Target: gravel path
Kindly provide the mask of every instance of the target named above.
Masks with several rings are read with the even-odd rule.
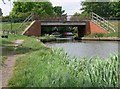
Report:
[[[16,50],[17,46],[21,45],[22,44],[24,40],[16,40],[16,42],[14,44],[15,48],[14,46],[14,50],[8,58],[7,59],[6,58],[5,65],[2,69],[1,71],[0,69],[0,75],[3,77],[0,77],[0,83],[2,80],[2,84],[0,86],[5,87],[7,87],[8,80],[10,79],[13,73],[13,71],[15,64],[17,54],[16,56]]]

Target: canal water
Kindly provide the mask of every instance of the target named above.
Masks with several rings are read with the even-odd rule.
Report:
[[[109,57],[111,55],[118,54],[118,48],[119,44],[118,42],[108,41],[83,41],[81,42],[64,42],[60,43],[62,42],[59,42],[55,43],[57,42],[52,42],[46,43],[46,47],[47,46],[51,48],[63,48],[66,53],[67,53],[69,57],[74,58],[72,57],[81,58],[85,57],[89,58],[99,56],[97,57],[105,58]]]

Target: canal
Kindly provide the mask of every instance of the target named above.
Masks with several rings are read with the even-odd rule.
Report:
[[[119,42],[115,41],[84,41],[80,42],[76,41],[71,41],[67,42],[53,42],[45,43],[46,45],[47,46],[51,48],[61,48],[67,53],[69,57],[74,58],[72,57],[81,58],[85,57],[89,58],[99,56],[97,57],[105,58],[109,57],[111,55],[118,54],[118,50]]]

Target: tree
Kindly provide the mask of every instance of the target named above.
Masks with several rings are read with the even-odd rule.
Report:
[[[29,15],[27,14],[31,14],[29,13],[34,12],[41,16],[48,16],[56,14],[55,13],[53,9],[53,7],[51,3],[49,2],[14,2],[14,4],[11,14],[13,15],[11,16],[18,17],[19,15],[19,18],[21,14],[23,16],[21,16],[22,18],[25,14],[25,17]]]
[[[112,13],[113,17],[120,17],[120,0],[119,2],[115,2],[111,3]]]
[[[2,9],[0,7],[0,16],[2,16],[3,12],[2,14]]]
[[[64,14],[65,10],[64,9],[63,11],[61,6],[56,6],[55,5],[54,10],[57,16],[59,16],[66,15]]]
[[[82,9],[80,10],[83,10],[82,14],[85,13],[91,14],[89,13],[93,12],[103,17],[112,17],[110,16],[115,17],[119,17],[120,15],[119,11],[120,13],[120,2],[82,2]]]

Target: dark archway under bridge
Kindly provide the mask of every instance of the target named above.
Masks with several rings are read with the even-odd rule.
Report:
[[[43,29],[44,30],[43,28],[46,27],[77,27],[78,31],[78,35],[79,37],[83,37],[85,34],[86,25],[86,21],[58,21],[60,22],[56,21],[41,21],[41,34]]]

